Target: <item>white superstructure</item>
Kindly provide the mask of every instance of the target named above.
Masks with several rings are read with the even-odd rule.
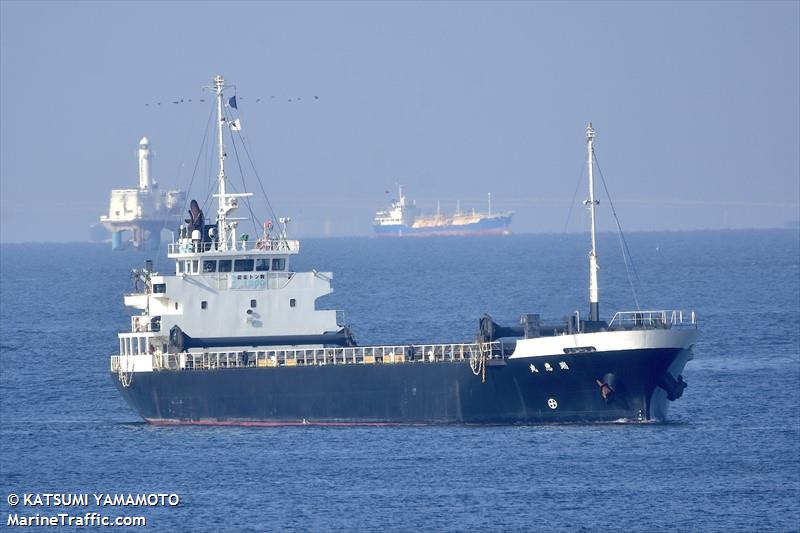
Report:
[[[389,209],[377,212],[374,219],[374,224],[380,226],[407,225],[412,225],[419,212],[414,201],[409,201],[404,194],[403,185],[398,185],[398,200],[393,200],[390,205]]]
[[[132,317],[131,332],[120,334],[120,354],[165,354],[179,346],[199,351],[211,344],[215,347],[296,344],[302,339],[308,344],[321,344],[341,333],[336,310],[315,310],[316,299],[331,293],[332,272],[292,272],[289,260],[300,251],[300,242],[286,238],[286,227],[273,234],[271,225],[265,225],[263,234],[254,240],[237,231],[240,218],[234,218],[240,199],[251,194],[228,192],[225,164],[224,131],[228,125],[223,112],[224,78],[216,76],[213,83],[217,101],[219,167],[216,198],[218,204],[216,222],[211,224],[194,221],[182,226],[179,239],[168,246],[168,258],[174,261],[174,274],[157,274],[149,267],[136,271],[137,291],[125,296],[125,305],[141,310],[141,315]],[[140,178],[147,180],[149,153],[140,149]]]

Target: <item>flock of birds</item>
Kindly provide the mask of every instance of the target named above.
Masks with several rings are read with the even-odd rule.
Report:
[[[181,99],[163,102],[147,103],[144,104],[145,107],[155,107],[160,106],[163,104],[167,105],[170,104],[176,105],[180,104],[197,102],[202,103],[206,102],[206,98],[195,99],[188,98],[184,99]],[[268,99],[259,97],[254,99],[255,103],[259,103],[263,100],[270,100],[283,101],[284,97],[273,96]],[[285,98],[286,102],[290,103],[303,101],[303,97],[295,97],[291,98]],[[311,98],[307,98],[306,100],[319,100],[319,96],[315,95]],[[237,96],[237,101],[242,101],[246,100],[246,97],[241,97]]]

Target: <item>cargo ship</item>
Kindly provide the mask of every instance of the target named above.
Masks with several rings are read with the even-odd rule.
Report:
[[[286,225],[277,231],[264,224],[263,233],[252,240],[239,230],[235,211],[250,193],[234,192],[226,174],[224,136],[238,121],[222,96],[228,87],[221,76],[214,77],[218,170],[216,220],[208,222],[196,201],[176,241],[168,245],[169,272],[155,272],[151,261],[135,271],[136,287],[123,297],[125,304],[137,310],[130,323],[130,330],[118,334],[119,351],[110,358],[110,377],[126,402],[146,421],[153,424],[246,425],[513,424],[664,420],[669,403],[681,397],[686,386],[682,374],[698,334],[695,313],[676,310],[639,310],[618,312],[605,319],[600,315],[593,173],[593,127],[587,127],[590,231],[588,314],[575,313],[549,324],[536,313],[523,313],[517,325],[499,326],[487,314],[479,318],[476,338],[434,341],[426,344],[359,346],[336,310],[316,309],[316,299],[332,292],[332,272],[294,272],[290,261],[300,253],[300,242],[289,238]]]
[[[404,194],[402,185],[399,185],[398,200],[392,200],[388,209],[376,213],[373,224],[374,230],[378,236],[400,237],[407,236],[421,237],[451,235],[507,235],[511,233],[509,228],[514,213],[510,211],[493,213],[491,206],[491,192],[488,196],[488,212],[477,212],[473,209],[469,212],[462,212],[459,205],[454,214],[442,214],[438,208],[436,214],[422,215],[414,201],[409,201]]]

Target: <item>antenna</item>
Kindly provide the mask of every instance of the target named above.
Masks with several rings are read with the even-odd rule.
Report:
[[[588,159],[589,191],[589,199],[583,203],[589,206],[591,223],[590,227],[591,237],[591,250],[589,254],[589,298],[590,308],[589,321],[599,321],[598,278],[597,273],[599,269],[597,262],[595,226],[595,206],[599,203],[594,197],[593,166],[593,142],[595,134],[591,122],[587,126],[586,132]]]

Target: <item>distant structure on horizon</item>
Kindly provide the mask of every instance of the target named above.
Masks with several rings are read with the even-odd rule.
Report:
[[[137,189],[117,189],[111,191],[108,215],[100,216],[100,222],[111,234],[111,242],[112,250],[119,250],[127,247],[157,249],[160,244],[160,234],[163,229],[177,223],[182,209],[186,202],[186,192],[178,190],[161,191],[157,183],[150,175],[150,167],[152,156],[147,138],[143,137],[139,142],[138,155],[139,180]],[[123,232],[130,232],[129,240],[123,240]]]
[[[378,236],[387,236],[396,237],[411,236],[420,237],[454,235],[466,236],[471,235],[509,235],[511,232],[509,228],[513,215],[513,211],[493,213],[491,203],[491,193],[488,194],[488,212],[477,212],[473,209],[469,212],[462,212],[459,205],[454,214],[442,214],[437,205],[437,213],[432,215],[421,214],[415,203],[406,199],[403,191],[403,187],[399,185],[399,200],[392,201],[388,210],[377,212],[374,219],[373,228]]]

